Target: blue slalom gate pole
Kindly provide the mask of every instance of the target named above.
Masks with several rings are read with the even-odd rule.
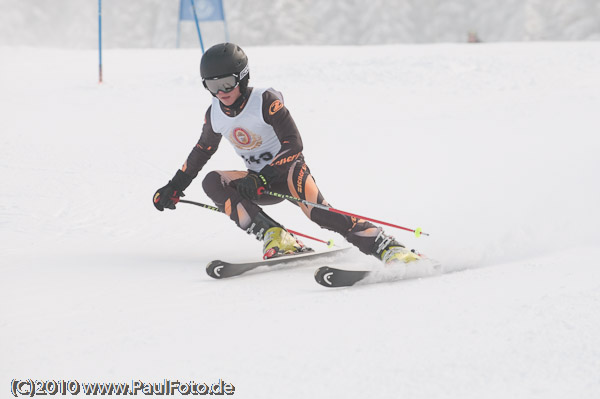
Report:
[[[98,23],[99,51],[99,83],[102,83],[102,14],[101,10],[102,6],[102,0],[98,0]]]
[[[220,8],[221,14],[223,18],[223,24],[225,35],[226,42],[229,42],[229,34],[227,25],[226,18],[223,6],[223,2],[221,0],[220,4]]]
[[[180,46],[181,23],[182,14],[184,5],[183,2],[183,0],[180,0],[179,9],[178,19],[177,30],[176,44],[176,48],[179,48]]]
[[[228,33],[227,23],[225,18],[224,16],[223,21],[225,34],[226,40],[226,42],[229,42],[229,31]]]
[[[197,31],[200,43],[202,53],[204,53],[204,47],[200,29],[195,5],[195,1],[193,0],[191,0],[193,11],[195,22],[196,23]]]

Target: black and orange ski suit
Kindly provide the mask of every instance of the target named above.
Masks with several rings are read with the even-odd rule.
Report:
[[[329,205],[319,189],[302,153],[303,146],[300,134],[288,109],[284,106],[281,94],[269,88],[262,95],[262,119],[272,127],[279,141],[281,148],[278,153],[273,155],[271,162],[260,171],[269,180],[269,190],[315,203]],[[218,208],[224,212],[241,228],[245,230],[251,225],[252,221],[262,210],[261,206],[272,205],[283,201],[283,199],[264,195],[255,201],[244,199],[236,189],[236,180],[245,177],[249,170],[243,171],[211,171],[205,177],[202,184],[205,192],[214,202]],[[375,241],[382,229],[364,220],[293,202],[300,207],[308,218],[322,227],[339,233],[348,241],[359,248],[362,253],[374,254]],[[189,155],[181,170],[194,179],[210,158],[217,150],[223,134],[214,131],[210,115],[214,115],[212,107],[218,106],[222,112],[232,118],[242,113],[253,88],[249,88],[247,95],[240,98],[237,103],[230,107],[226,107],[217,100],[207,111],[200,139]]]

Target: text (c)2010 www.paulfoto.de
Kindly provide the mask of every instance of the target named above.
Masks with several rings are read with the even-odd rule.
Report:
[[[39,396],[69,395],[73,396],[82,395],[147,395],[173,396],[178,395],[234,395],[236,386],[221,379],[215,383],[209,384],[204,382],[198,383],[194,381],[182,382],[178,380],[164,380],[160,382],[145,382],[141,380],[134,380],[129,383],[101,382],[80,382],[76,380],[52,380],[12,379],[11,384],[11,394],[15,397],[26,396],[30,397]]]

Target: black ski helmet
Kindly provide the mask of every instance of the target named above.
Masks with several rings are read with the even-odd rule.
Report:
[[[208,79],[231,75],[235,75],[240,79],[239,83],[241,92],[245,93],[248,86],[249,75],[248,66],[248,59],[245,53],[238,45],[231,43],[222,43],[213,46],[208,49],[201,58],[200,69],[200,73],[203,80]]]

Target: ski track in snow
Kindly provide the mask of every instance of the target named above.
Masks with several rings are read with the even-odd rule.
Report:
[[[0,390],[7,394],[12,378],[75,379],[82,381],[161,381],[165,378],[213,382],[221,378],[236,385],[235,398],[342,398],[391,397],[430,398],[592,398],[600,396],[600,298],[599,173],[600,46],[597,42],[508,44],[338,47],[248,47],[253,85],[280,89],[303,135],[305,157],[327,200],[337,208],[416,228],[432,234],[418,239],[408,233],[388,229],[402,242],[443,263],[444,275],[344,289],[325,289],[314,282],[315,265],[301,265],[219,281],[209,278],[203,270],[210,260],[242,261],[260,257],[260,244],[218,213],[183,204],[174,212],[157,212],[150,203],[154,191],[170,179],[199,137],[204,113],[211,100],[197,76],[199,52],[190,50],[112,50],[105,53],[104,85],[96,84],[96,52],[0,47],[0,173],[3,185],[0,201],[0,343]],[[290,228],[344,245],[343,239],[310,223],[293,204],[266,208],[269,214]],[[186,199],[209,203],[199,182],[208,171],[244,167],[226,141],[186,193]],[[378,267],[378,262],[354,250],[331,265],[357,269]]]

